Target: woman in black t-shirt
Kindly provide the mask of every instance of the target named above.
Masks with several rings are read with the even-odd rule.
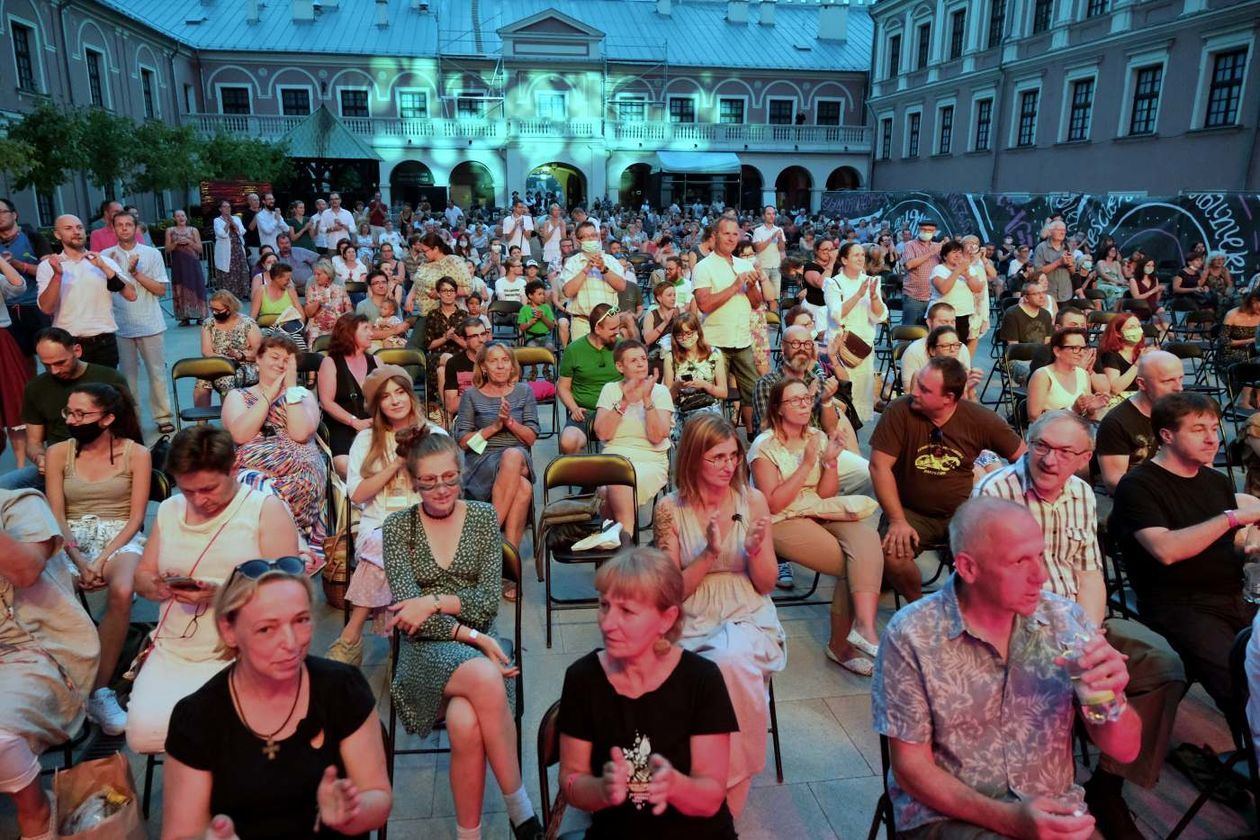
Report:
[[[361,837],[386,823],[392,800],[375,700],[365,678],[353,667],[307,656],[312,632],[311,615],[312,590],[300,558],[284,557],[274,561],[250,560],[237,567],[216,596],[215,611],[222,646],[236,661],[174,707],[166,743],[163,838],[202,837],[215,814],[230,817],[241,840],[282,837],[291,840]]]
[[[681,571],[661,551],[638,548],[605,564],[595,576],[600,598],[599,623],[606,649],[588,654],[569,667],[565,677],[559,720],[562,789],[570,805],[593,813],[587,839],[634,838],[717,840],[736,837],[732,815],[725,801],[730,733],[739,728],[721,673],[715,664],[674,644],[680,633],[684,585]]]

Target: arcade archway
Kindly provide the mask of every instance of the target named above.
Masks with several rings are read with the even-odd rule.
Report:
[[[568,208],[586,204],[586,179],[583,173],[571,165],[559,162],[551,162],[536,167],[529,174],[526,180],[526,191],[545,196],[545,204],[555,201]]]
[[[622,173],[620,181],[619,203],[624,207],[639,207],[648,195],[650,183],[651,166],[646,163],[636,163],[626,168]]]
[[[443,207],[446,190],[436,187],[432,172],[426,164],[415,160],[409,160],[399,163],[390,174],[391,201],[395,203],[407,203],[413,207],[417,206],[423,201],[428,201],[432,207]]]
[[[860,175],[854,167],[846,166],[835,168],[828,176],[825,187],[828,190],[850,190],[859,189],[861,185]]]
[[[779,207],[790,210],[796,208],[810,208],[811,197],[812,179],[808,170],[800,166],[790,166],[783,170],[776,180],[776,202]]]
[[[474,161],[466,161],[457,165],[451,172],[449,188],[450,197],[460,208],[471,209],[477,207],[494,207],[496,203],[494,178],[488,168],[482,164]]]

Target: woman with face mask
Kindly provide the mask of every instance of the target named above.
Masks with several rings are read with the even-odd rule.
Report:
[[[1095,391],[1106,391],[1114,396],[1125,395],[1136,390],[1137,360],[1143,354],[1157,348],[1147,343],[1141,321],[1129,312],[1112,318],[1100,338],[1097,359],[1093,369],[1093,382]]]
[[[220,356],[235,362],[238,367],[235,375],[223,376],[212,381],[198,380],[194,389],[194,404],[200,408],[211,405],[211,390],[219,391],[221,398],[234,388],[255,384],[258,380],[256,358],[262,339],[261,330],[253,319],[240,313],[241,303],[229,290],[221,289],[211,295],[209,303],[211,317],[202,322],[201,353],[203,357]]]
[[[678,414],[674,428],[676,440],[687,419],[697,412],[706,411],[720,413],[721,402],[728,394],[726,367],[722,353],[706,343],[700,320],[694,313],[680,312],[674,319],[670,335],[670,351],[662,355],[664,365],[662,383],[669,390]]]
[[[62,412],[70,438],[48,448],[45,473],[48,500],[65,537],[65,551],[77,571],[79,587],[89,590],[108,588],[106,611],[98,627],[101,649],[96,679],[88,701],[87,716],[111,736],[124,733],[127,717],[109,687],[129,626],[135,570],[143,552],[144,538],[141,532],[150,491],[151,457],[144,445],[134,404],[128,394],[104,383],[85,383],[74,387]]]

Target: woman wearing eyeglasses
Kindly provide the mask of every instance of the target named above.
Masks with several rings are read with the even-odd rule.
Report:
[[[684,428],[676,460],[677,490],[657,505],[655,513],[655,544],[683,570],[686,597],[680,645],[715,662],[722,672],[740,726],[732,735],[726,784],[729,809],[737,819],[745,805],[752,778],[765,766],[765,735],[769,720],[767,681],[771,674],[786,665],[785,637],[769,594],[774,587],[778,571],[771,535],[770,513],[764,494],[748,485],[744,448],[734,426],[720,415],[702,414],[691,418]]]
[[[676,439],[687,419],[698,412],[720,412],[721,401],[726,399],[728,392],[726,365],[723,354],[718,349],[710,347],[706,341],[699,318],[691,312],[679,312],[674,318],[670,336],[670,350],[662,355],[664,366],[663,384],[669,391],[678,412],[675,428]]]
[[[312,632],[313,590],[300,557],[286,556],[274,560],[250,559],[236,568],[214,598],[214,611],[220,650],[232,663],[176,705],[166,743],[162,837],[172,840],[223,834],[206,828],[229,821],[238,837],[283,837],[288,840],[365,837],[388,820],[392,798],[375,698],[363,675],[348,666],[308,656]]]
[[[1091,418],[1109,403],[1109,392],[1095,393],[1089,372],[1094,368],[1095,351],[1087,346],[1088,334],[1084,328],[1066,328],[1058,330],[1052,337],[1050,344],[1054,359],[1052,363],[1034,371],[1028,382],[1028,420],[1033,421],[1046,411],[1068,409]]]
[[[767,409],[770,427],[751,443],[748,458],[755,486],[764,494],[771,515],[774,552],[780,561],[794,562],[837,579],[831,607],[831,638],[824,651],[829,659],[857,675],[872,675],[880,637],[875,624],[883,570],[883,556],[877,529],[866,519],[878,509],[874,501],[865,497],[846,497],[841,505],[838,457],[846,450],[842,432],[838,431],[829,436],[809,424],[815,397],[801,380],[783,379],[771,388]]]
[[[394,599],[390,627],[405,634],[390,691],[407,731],[425,738],[439,719],[445,720],[452,747],[450,776],[458,835],[461,840],[479,839],[487,761],[502,791],[516,840],[542,838],[541,828],[524,788],[515,749],[516,731],[513,716],[516,667],[503,651],[495,636],[495,623],[502,592],[502,540],[495,511],[488,503],[460,500],[463,463],[458,443],[450,437],[419,428],[397,432],[398,452],[420,502],[387,517],[383,529],[383,562]]]
[[[956,328],[946,325],[941,325],[933,328],[925,340],[925,349],[928,357],[947,356],[952,358],[961,359],[961,353],[965,346]],[[970,368],[963,398],[978,403],[976,388],[984,373],[976,368]],[[911,377],[907,391],[913,391],[918,372],[917,370]]]
[[[212,601],[216,591],[243,557],[274,558],[298,553],[298,531],[282,500],[236,482],[235,447],[228,431],[207,425],[186,428],[173,437],[166,467],[181,492],[161,503],[135,576],[135,594],[159,603],[157,627],[150,636],[151,647],[135,679],[128,708],[127,737],[129,747],[139,754],[163,751],[170,713],[178,700],[198,689],[226,664],[220,657]]]
[[[122,735],[127,718],[109,687],[129,627],[134,574],[145,544],[141,530],[149,495],[151,464],[149,452],[144,446],[135,407],[127,393],[105,383],[85,383],[71,389],[63,415],[70,438],[47,449],[46,471],[47,498],[65,536],[65,549],[78,574],[78,585],[87,591],[108,587],[106,611],[98,627],[101,647],[98,670],[87,708],[88,717],[110,735]]]

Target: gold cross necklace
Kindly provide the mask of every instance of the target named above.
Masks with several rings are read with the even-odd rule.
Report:
[[[231,695],[238,712],[241,721],[254,737],[264,741],[262,752],[268,760],[274,760],[281,746],[275,741],[275,736],[285,729],[291,720],[299,701],[305,676],[304,666],[299,675],[299,685],[289,712],[280,726],[270,734],[263,735],[255,731],[246,719],[243,705],[239,698],[235,684],[235,664],[229,674],[229,686]]]

